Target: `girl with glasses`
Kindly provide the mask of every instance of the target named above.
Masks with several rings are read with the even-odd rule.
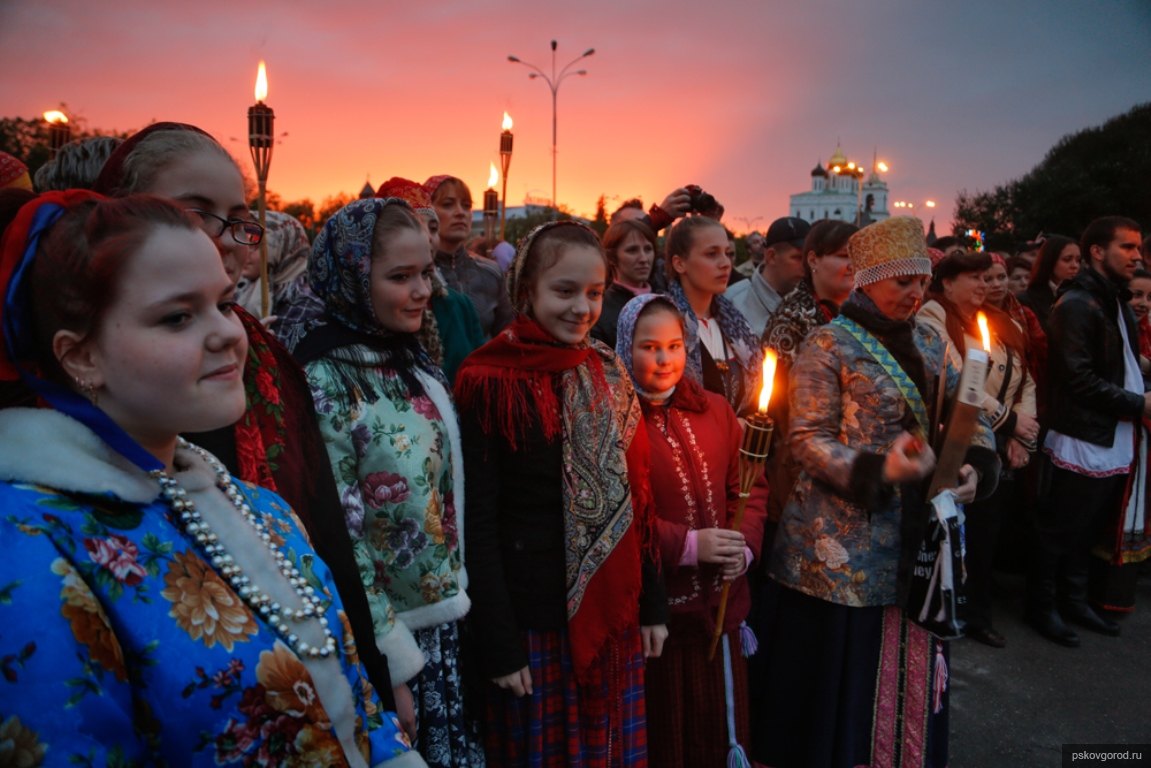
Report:
[[[392,687],[385,662],[376,649],[366,597],[350,555],[351,548],[338,495],[318,428],[309,388],[302,369],[257,318],[238,307],[235,311],[249,343],[242,376],[247,406],[235,422],[184,436],[216,455],[234,476],[280,494],[298,515],[320,554],[331,566],[372,682],[391,707]],[[116,196],[146,192],[172,201],[192,214],[209,237],[234,288],[250,255],[251,241],[256,237],[244,193],[243,179],[236,162],[214,138],[194,126],[164,121],[152,125],[129,138],[112,154],[94,185],[96,192]]]

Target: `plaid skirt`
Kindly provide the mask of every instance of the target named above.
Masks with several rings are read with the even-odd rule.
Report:
[[[623,766],[645,768],[648,764],[643,655],[639,628],[633,628],[608,646],[591,675],[592,683],[578,684],[573,673],[566,629],[555,631],[525,631],[524,638],[534,690],[530,696],[517,697],[511,692],[489,683],[486,738],[488,763],[509,768],[619,768]]]
[[[661,657],[647,661],[646,688],[649,709],[648,723],[651,740],[649,750],[651,763],[662,768],[725,768],[730,748],[728,730],[723,646],[718,647],[714,660],[707,661],[710,638],[701,633],[687,634],[673,630],[665,643]],[[740,631],[736,629],[726,634],[730,646],[735,710],[736,736],[739,744],[750,751],[749,696],[747,661],[741,651]]]

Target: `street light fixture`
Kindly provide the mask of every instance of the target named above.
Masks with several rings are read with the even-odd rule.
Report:
[[[755,223],[764,219],[764,216],[758,216],[750,219],[746,217],[733,217],[735,221],[739,221],[744,223],[746,232],[749,234],[753,231],[753,227]]]
[[[915,215],[916,208],[918,207],[916,203],[903,201],[897,201],[893,203],[893,207],[898,208],[906,208],[910,209],[913,216]],[[936,208],[936,202],[932,200],[926,200],[923,205],[928,208]]]
[[[855,222],[856,226],[862,226],[862,188],[864,176],[864,168],[862,164],[857,164],[853,161],[847,163],[846,167],[842,167],[836,164],[831,170],[838,175],[844,175],[852,177],[856,180],[857,190],[857,212]]]
[[[541,78],[547,83],[552,95],[553,134],[552,138],[553,178],[553,193],[552,197],[553,221],[558,217],[558,202],[556,194],[556,157],[557,135],[557,97],[559,86],[565,78],[574,75],[583,76],[587,74],[586,70],[569,71],[570,67],[579,61],[594,54],[596,49],[590,48],[581,55],[564,66],[556,75],[556,58],[557,40],[552,40],[550,44],[552,55],[551,77],[537,66],[512,55],[507,56],[509,62],[522,64],[533,71],[529,74],[529,79]]]

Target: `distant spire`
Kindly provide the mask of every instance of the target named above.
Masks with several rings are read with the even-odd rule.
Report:
[[[935,225],[934,218],[932,217],[926,237],[926,244],[929,246],[933,246],[938,239],[935,230]]]

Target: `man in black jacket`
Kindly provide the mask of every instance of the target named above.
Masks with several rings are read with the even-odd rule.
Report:
[[[1126,286],[1139,263],[1140,225],[1123,217],[1105,217],[1092,222],[1082,234],[1081,249],[1088,267],[1063,286],[1050,316],[1049,345],[1049,431],[1044,448],[1052,462],[1050,487],[1036,514],[1034,547],[1028,585],[1028,622],[1045,637],[1066,647],[1078,647],[1080,638],[1064,624],[1066,620],[1107,635],[1119,635],[1119,625],[1096,614],[1086,601],[1090,550],[1119,512],[1135,457],[1135,429],[1141,429],[1140,417],[1151,417],[1151,393],[1146,394],[1140,368],[1136,322],[1129,307]],[[1057,587],[1063,602],[1060,612],[1056,610]]]

